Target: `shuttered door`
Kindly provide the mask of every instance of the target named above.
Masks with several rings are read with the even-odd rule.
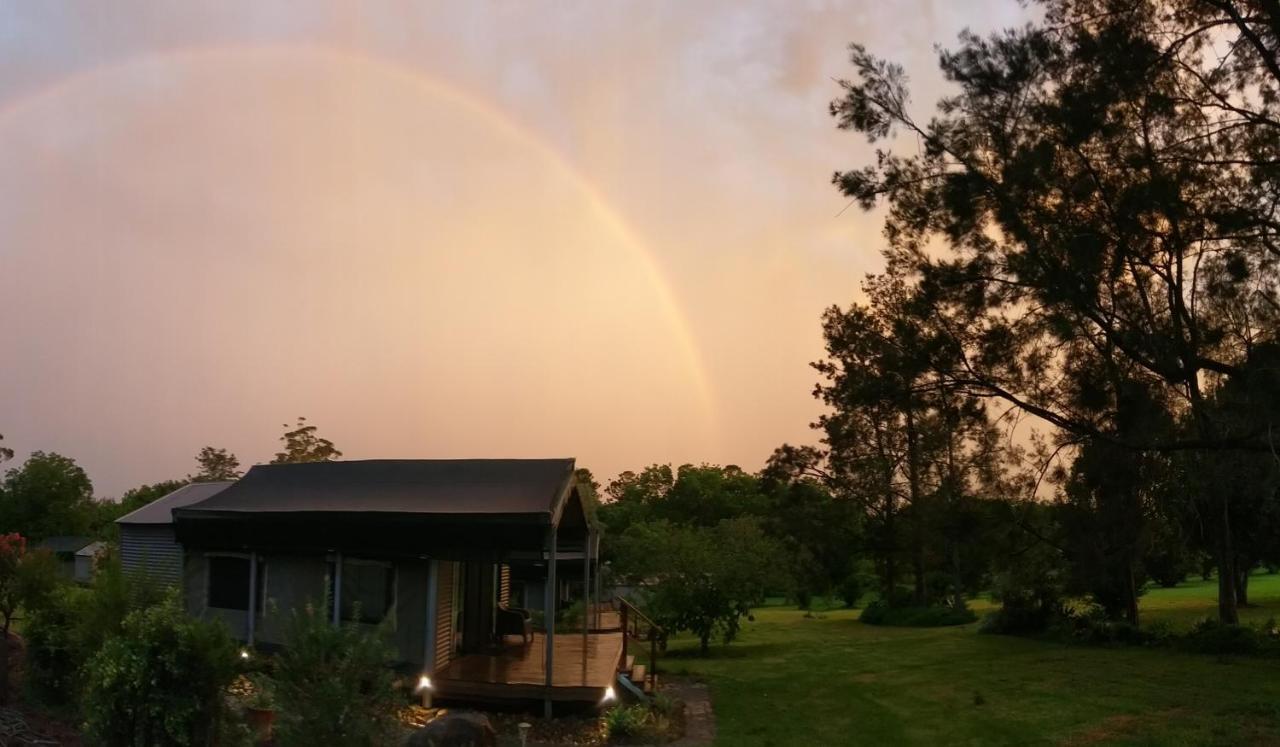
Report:
[[[506,564],[501,564],[499,572],[499,591],[498,595],[500,607],[510,607],[511,589],[511,576],[510,567]]]
[[[171,525],[126,525],[120,525],[120,549],[122,569],[128,574],[144,574],[148,579],[164,584],[177,585],[181,583],[183,564],[183,550],[175,540]]]

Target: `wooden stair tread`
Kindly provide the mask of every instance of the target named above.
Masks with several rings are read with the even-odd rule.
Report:
[[[646,668],[644,664],[636,664],[630,668],[630,675],[629,677],[633,683],[640,685],[644,682],[646,673]]]
[[[621,671],[627,672],[631,671],[635,664],[635,655],[627,655],[623,666]]]

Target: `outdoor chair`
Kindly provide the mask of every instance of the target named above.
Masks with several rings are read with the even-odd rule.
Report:
[[[520,608],[503,607],[499,606],[496,612],[496,632],[501,639],[508,635],[521,635],[523,644],[527,644],[532,637],[532,625],[531,614],[528,610]]]

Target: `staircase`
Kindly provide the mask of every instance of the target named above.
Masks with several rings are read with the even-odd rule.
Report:
[[[623,648],[619,663],[619,675],[643,695],[650,696],[657,693],[658,687],[657,666],[660,647],[665,647],[666,631],[655,623],[636,607],[625,599],[619,597],[614,599],[614,606],[619,618],[619,624],[623,637]],[[629,652],[635,644],[642,646],[647,643],[649,650],[648,665],[636,662],[636,657]]]

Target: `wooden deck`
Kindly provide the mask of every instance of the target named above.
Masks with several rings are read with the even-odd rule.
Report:
[[[492,700],[541,700],[545,694],[545,636],[536,632],[529,644],[509,643],[500,654],[469,654],[456,659],[432,676],[435,697]],[[585,649],[580,631],[555,634],[554,641],[552,701],[598,702],[613,683],[620,663],[623,645],[622,632],[591,633],[587,636]]]

